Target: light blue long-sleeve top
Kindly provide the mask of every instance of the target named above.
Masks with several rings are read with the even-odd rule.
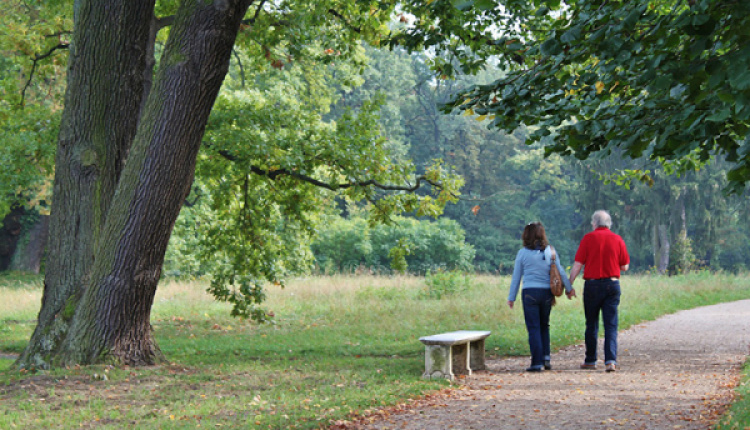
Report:
[[[525,247],[520,249],[517,254],[508,298],[509,301],[515,301],[523,278],[522,289],[535,288],[550,288],[550,278],[551,250],[548,245],[543,251],[539,250],[533,250]],[[565,271],[560,262],[559,254],[556,252],[555,262],[562,278],[566,291],[570,292],[572,287]]]

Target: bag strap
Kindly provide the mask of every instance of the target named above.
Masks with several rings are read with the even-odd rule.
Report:
[[[554,263],[556,256],[555,248],[554,247],[550,245],[551,253],[551,259],[553,263]]]

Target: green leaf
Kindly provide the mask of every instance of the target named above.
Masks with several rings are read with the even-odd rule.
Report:
[[[543,55],[547,55],[552,56],[560,54],[562,50],[561,44],[555,39],[549,39],[542,43],[541,47],[541,51]]]
[[[650,87],[660,91],[665,90],[671,87],[673,80],[669,77],[664,75],[660,75],[655,79]]]
[[[465,0],[467,1],[462,1],[458,3],[455,3],[454,6],[455,8],[461,11],[467,11],[471,9],[474,5],[474,1],[472,0]]]
[[[561,36],[560,39],[562,43],[569,43],[579,39],[581,35],[582,27],[581,25],[572,27]]]
[[[622,25],[626,28],[633,28],[641,17],[641,11],[637,9],[631,12],[625,19]]]
[[[706,14],[697,14],[699,15],[694,15],[692,19],[692,23],[694,26],[698,26],[702,25],[706,23],[711,19],[710,15]]]
[[[730,84],[734,89],[743,91],[750,89],[750,70],[745,69],[737,73],[732,75],[729,80]]]
[[[486,11],[495,9],[497,6],[496,2],[492,0],[477,0],[475,4],[478,9],[482,11]]]
[[[550,10],[548,7],[544,6],[542,6],[536,11],[535,15],[539,17],[544,16],[548,14]]]
[[[719,122],[723,122],[728,119],[731,114],[731,110],[727,107],[711,115],[706,118],[707,121]]]

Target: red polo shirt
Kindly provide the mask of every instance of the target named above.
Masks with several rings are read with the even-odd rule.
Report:
[[[585,235],[581,241],[574,260],[584,265],[584,279],[595,279],[616,277],[620,278],[620,266],[628,265],[630,261],[626,246],[622,238],[605,227],[598,227],[597,229]]]

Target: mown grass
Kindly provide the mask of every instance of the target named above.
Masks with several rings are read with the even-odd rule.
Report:
[[[164,281],[154,303],[152,320],[159,345],[172,364],[150,368],[115,368],[99,366],[55,370],[29,375],[12,370],[12,359],[0,359],[0,428],[77,428],[82,427],[158,429],[211,427],[232,428],[312,429],[446,387],[449,382],[421,380],[424,361],[420,336],[458,329],[492,330],[486,344],[488,355],[528,355],[522,308],[507,309],[508,277],[473,276],[468,289],[439,300],[432,298],[424,278],[408,277],[331,276],[296,279],[285,288],[269,287],[267,307],[275,314],[274,324],[259,325],[230,318],[228,307],[205,294],[205,283]],[[631,276],[624,278],[620,321],[622,328],[683,309],[750,297],[747,277],[705,273],[673,277]],[[0,280],[0,352],[19,353],[32,332],[41,297],[41,284],[38,280]],[[583,333],[582,301],[562,299],[552,312],[552,337],[555,348],[581,342]]]

